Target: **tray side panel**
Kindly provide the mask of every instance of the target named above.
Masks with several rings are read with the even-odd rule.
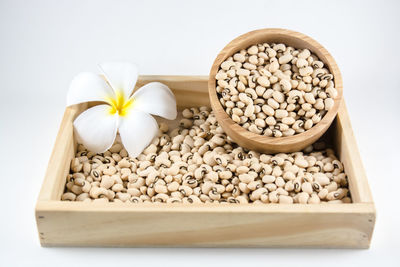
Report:
[[[362,163],[355,137],[352,128],[344,99],[339,109],[335,127],[334,141],[335,151],[343,164],[349,181],[349,187],[353,202],[358,203],[373,203],[372,195],[369,186],[364,167]]]
[[[210,106],[210,102],[208,92],[207,90],[208,76],[163,76],[150,75],[146,76],[140,76],[137,84],[135,88],[139,88],[147,83],[157,81],[165,84],[172,90],[175,95],[177,103],[178,108],[180,109],[189,107]]]
[[[149,246],[190,247],[286,247],[351,248],[368,248],[374,222],[373,208],[369,204],[327,205],[320,207],[313,207],[302,205],[274,205],[262,208],[240,207],[228,208],[211,206],[195,207],[162,207],[158,205],[137,207],[127,206],[116,206],[108,208],[99,207],[79,208],[73,202],[62,205],[55,203],[43,204],[41,210],[37,212],[42,246],[99,246],[116,247]]]
[[[63,117],[53,150],[49,161],[48,166],[38,199],[40,201],[55,200],[59,200],[63,192],[67,174],[69,173],[70,163],[75,153],[75,145],[73,134],[73,127],[72,123],[78,112],[82,111],[87,105],[82,104],[75,106],[66,108]]]

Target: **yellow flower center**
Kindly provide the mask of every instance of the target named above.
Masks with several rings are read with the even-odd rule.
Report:
[[[133,105],[134,101],[134,97],[129,98],[125,98],[124,93],[120,91],[116,93],[116,97],[114,98],[109,98],[108,101],[110,105],[110,109],[109,112],[112,116],[113,115],[117,113],[121,116],[125,116]]]

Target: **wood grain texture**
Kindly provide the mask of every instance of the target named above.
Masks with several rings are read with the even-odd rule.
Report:
[[[42,234],[42,246],[107,246],[114,247],[137,246],[210,247],[295,247],[342,248],[368,248],[374,223],[373,208],[368,204],[357,204],[339,205],[335,204],[315,205],[285,205],[281,204],[261,205],[231,205],[209,204],[188,205],[182,204],[148,204],[136,205],[120,203],[110,203],[106,205],[98,205],[91,203],[63,202],[41,202],[37,214]]]
[[[284,29],[263,29],[252,31],[238,37],[232,41],[219,53],[214,62],[210,72],[208,85],[210,98],[211,106],[215,113],[219,123],[226,133],[236,142],[240,145],[249,149],[267,153],[290,152],[299,151],[318,140],[327,130],[336,116],[342,99],[343,89],[342,77],[338,67],[334,59],[324,47],[316,41],[308,36],[300,33]],[[215,77],[222,62],[235,53],[252,45],[265,42],[269,43],[276,42],[280,42],[301,49],[307,48],[324,62],[334,76],[335,87],[338,92],[334,105],[327,113],[320,122],[305,132],[292,136],[276,138],[259,135],[251,132],[242,127],[233,121],[225,111],[220,102],[216,90],[216,81]]]
[[[362,163],[357,144],[346,108],[345,102],[344,100],[339,109],[339,114],[346,114],[346,116],[338,116],[335,126],[336,134],[334,135],[335,151],[343,163],[344,165],[346,174],[350,177],[349,182],[349,187],[353,201],[356,202],[369,203],[373,203],[372,195],[369,186],[364,167]]]
[[[77,115],[88,106],[79,105],[66,109],[64,116],[36,207],[36,218],[40,241],[42,246],[144,246],[213,247],[316,247],[367,248],[370,243],[375,222],[375,210],[363,167],[358,153],[345,105],[341,105],[336,122],[329,131],[335,138],[335,147],[348,175],[350,190],[354,203],[349,204],[291,205],[270,204],[264,205],[238,205],[208,204],[191,205],[183,204],[172,204],[90,203],[60,201],[70,163],[76,149],[76,144],[73,137],[72,122]],[[139,86],[152,81],[159,81],[168,85],[177,96],[179,108],[209,104],[207,88],[208,77],[156,76],[141,76],[138,83]]]
[[[87,104],[80,104],[82,105],[66,108],[60,127],[52,153],[49,161],[48,166],[39,196],[39,200],[59,200],[64,190],[66,176],[69,172],[71,160],[75,154],[75,141],[73,135],[73,126],[72,122],[77,115],[86,108]]]

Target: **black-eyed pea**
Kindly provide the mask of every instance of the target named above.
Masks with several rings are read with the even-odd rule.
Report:
[[[263,203],[270,203],[268,193],[265,193],[260,196],[260,201]]]
[[[329,98],[335,99],[338,93],[337,90],[333,87],[330,87],[326,88],[326,93]]]
[[[247,53],[250,55],[256,55],[259,51],[257,46],[255,45],[252,46],[247,49]]]
[[[334,100],[331,98],[328,98],[324,99],[324,106],[325,110],[330,110],[334,105]]]
[[[313,174],[314,181],[318,183],[322,186],[325,186],[329,184],[330,183],[330,179],[326,176],[326,174],[319,172]]]
[[[95,199],[91,202],[96,203],[105,203],[109,202],[109,199],[107,198],[99,198]]]
[[[83,165],[83,172],[85,175],[89,175],[90,171],[91,171],[92,165],[91,166],[90,162],[84,162]]]
[[[323,187],[317,182],[313,182],[312,185],[313,190],[316,192],[320,192],[320,191]]]
[[[90,197],[94,199],[101,198],[107,198],[108,194],[108,193],[107,189],[100,187],[92,187],[90,191],[89,192]]]
[[[290,192],[294,190],[294,184],[292,180],[291,180],[287,182],[286,183],[284,187],[285,191]]]
[[[228,71],[231,67],[235,66],[235,62],[231,60],[227,60],[225,61],[221,64],[221,68],[226,71]]]
[[[233,175],[231,171],[222,171],[220,172],[219,173],[219,178],[224,180],[227,179],[233,178],[232,177]]]
[[[115,174],[117,170],[116,169],[114,166],[109,166],[111,165],[108,166],[103,170],[103,174],[107,175],[111,175]]]
[[[167,199],[166,203],[182,203],[182,199],[181,198],[171,197]]]
[[[208,195],[210,198],[210,199],[215,201],[216,200],[220,200],[221,198],[221,194],[217,192],[216,188],[212,188],[209,193]]]
[[[281,166],[277,166],[273,167],[273,169],[271,175],[272,175],[276,177],[278,177],[283,175],[283,172],[281,168],[279,167]]]
[[[122,158],[119,153],[113,153],[111,157],[112,157],[115,162],[120,162],[118,161],[122,160]]]
[[[343,171],[343,164],[338,160],[334,160],[333,159],[332,164],[335,169],[339,169],[339,171]]]
[[[81,201],[82,202],[86,200],[86,199],[90,199],[90,195],[86,192],[79,194],[76,198],[75,200],[77,201]]]
[[[286,181],[294,180],[296,177],[295,173],[297,173],[297,171],[295,172],[288,170],[289,171],[285,171],[283,174],[283,179],[288,180]]]
[[[321,189],[318,193],[318,197],[322,200],[326,198],[329,192],[326,188]]]
[[[131,196],[129,193],[127,193],[117,192],[115,195],[117,199],[121,200],[122,202],[126,202],[130,200]]]
[[[225,187],[225,192],[230,192],[231,193],[234,189],[234,185],[228,182],[228,184],[224,185]]]
[[[309,199],[308,200],[308,204],[317,204],[321,203],[320,199],[316,193],[312,193]]]
[[[301,191],[301,184],[302,184],[300,179],[298,178],[297,178],[294,180],[293,181],[294,192],[298,193],[299,192]]]
[[[202,203],[202,202],[198,196],[194,195],[191,195],[186,198],[183,198],[183,203],[191,203],[189,204],[196,203]]]
[[[264,194],[268,194],[268,190],[265,188],[259,188],[255,190],[251,193],[250,198],[252,201],[259,200],[260,200],[261,196]]]
[[[111,153],[119,153],[123,147],[122,144],[118,143],[117,143],[113,145],[109,150]]]
[[[253,181],[248,184],[247,185],[248,188],[252,191],[256,190],[260,188],[261,188],[261,184],[260,181]]]
[[[293,58],[293,56],[289,53],[287,54],[285,54],[280,57],[279,58],[279,64],[286,64],[290,62]]]
[[[126,192],[132,196],[139,197],[141,194],[140,190],[136,188],[129,188],[126,190],[128,191]]]
[[[277,191],[273,191],[268,194],[268,198],[270,203],[278,203],[279,199],[279,195],[278,195]]]
[[[247,198],[245,196],[239,195],[241,196],[238,196],[235,198],[237,202],[238,203],[243,204],[247,204],[249,202]]]
[[[336,191],[338,188],[338,184],[334,181],[333,181],[325,187],[328,191],[329,192]]]
[[[87,193],[89,192],[92,186],[90,182],[88,181],[84,181],[82,186],[81,188],[82,192]]]
[[[279,203],[282,204],[293,204],[293,198],[289,196],[283,195],[279,195]]]
[[[205,176],[204,180],[206,181],[217,182],[219,177],[217,172],[213,171],[209,171],[211,172],[208,172]]]
[[[91,183],[91,187],[93,188],[94,187],[100,187],[100,182],[99,181],[95,181]]]
[[[243,174],[240,174],[239,176],[239,180],[243,183],[248,184],[253,181],[254,181],[254,176],[249,174],[245,174],[247,173]]]
[[[304,182],[306,183],[302,183],[301,187],[303,192],[307,193],[308,194],[312,194],[313,192],[313,188],[311,183],[309,182]]]
[[[164,123],[166,122],[162,122],[160,123],[159,124],[159,128],[162,133],[167,133],[169,129],[168,124]]]
[[[284,119],[282,118],[288,117],[288,112],[285,110],[281,109],[277,109],[276,111],[275,109],[275,118],[280,119]]]
[[[302,192],[298,194],[295,197],[295,201],[298,203],[303,204],[307,204],[310,197],[308,193]]]
[[[250,63],[256,65],[258,65],[259,62],[258,57],[257,55],[252,55],[248,57],[249,64]]]
[[[280,105],[275,99],[271,98],[270,97],[267,101],[267,103],[270,107],[274,109],[274,110],[279,109]]]
[[[144,194],[139,197],[142,201],[143,202],[149,202],[149,201],[151,198],[147,195]]]
[[[146,189],[144,193],[142,194],[147,194],[150,198],[154,196],[156,193],[154,188],[154,184],[150,184],[147,188],[146,186]]]
[[[174,192],[178,190],[179,188],[179,183],[175,181],[173,181],[167,185],[167,188],[169,192]]]
[[[263,105],[262,107],[262,111],[266,114],[265,115],[269,116],[273,116],[275,114],[275,110],[269,105]]]
[[[120,173],[121,174],[120,178],[125,181],[127,181],[130,174],[132,173],[130,168],[121,168]]]
[[[341,199],[343,203],[352,203],[352,201],[350,197],[343,197],[345,198]]]
[[[126,158],[122,158],[124,159],[120,159],[122,160],[118,162],[118,166],[121,168],[130,168],[131,166],[131,162]]]
[[[281,177],[277,177],[275,181],[275,183],[277,187],[281,187],[285,186],[285,180]]]
[[[141,203],[144,201],[138,196],[133,196],[129,198],[129,202],[134,203]]]
[[[272,131],[272,136],[277,137],[282,137],[283,135],[283,134],[280,130],[274,129]]]
[[[303,168],[307,168],[308,166],[308,162],[303,156],[299,156],[295,158],[295,162],[294,162],[298,167]]]
[[[155,195],[154,198],[154,202],[157,202],[166,203],[169,197],[167,194],[161,193],[159,193]]]
[[[279,187],[274,191],[278,193],[278,195],[284,195],[288,196],[289,194],[284,188],[280,187]]]
[[[275,191],[277,188],[276,184],[274,183],[267,183],[269,184],[265,184],[264,187],[268,189],[269,192]]]
[[[83,187],[75,184],[71,186],[70,191],[74,193],[76,195],[78,195],[82,193],[83,192],[82,188]]]
[[[252,124],[248,127],[248,129],[249,131],[254,133],[257,134],[261,134],[263,130],[263,128],[261,127],[256,126],[258,125]]]
[[[74,173],[70,178],[69,176],[68,181],[70,181],[74,182],[75,185],[83,186],[85,179],[85,175],[81,173]]]
[[[243,64],[243,67],[246,69],[251,71],[252,70],[258,69],[256,68],[258,67],[254,64],[252,64],[247,62]]]
[[[63,194],[61,198],[61,200],[66,201],[75,201],[77,197],[76,196],[74,193],[70,192],[67,192]]]
[[[319,99],[316,99],[316,101],[314,105],[313,105],[315,109],[320,110],[324,110],[325,108],[324,102],[321,98],[317,98]]]
[[[193,193],[193,189],[191,187],[184,185],[180,185],[178,189],[179,191],[182,195],[187,197],[188,196],[192,194]]]
[[[238,62],[243,63],[244,63],[246,59],[245,55],[240,53],[237,53],[233,55],[233,59]]]
[[[273,165],[275,165],[279,166],[283,165],[284,161],[284,158],[277,156],[275,156],[271,158],[270,161]]]
[[[238,184],[238,186],[241,192],[245,193],[246,194],[250,192],[250,190],[247,186],[247,183],[241,182]]]
[[[168,192],[167,186],[162,184],[157,183],[156,185],[155,183],[154,189],[156,193],[164,193],[164,194]]]
[[[193,188],[193,195],[198,196],[200,196],[202,193],[200,186]]]
[[[124,188],[125,187],[121,184],[114,184],[111,188],[112,191],[117,192],[121,192]]]

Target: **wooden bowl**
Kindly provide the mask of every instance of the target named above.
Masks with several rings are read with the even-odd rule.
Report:
[[[342,100],[343,88],[342,76],[334,59],[323,46],[308,36],[298,32],[284,29],[269,28],[252,31],[238,37],[232,41],[219,53],[212,66],[209,77],[208,87],[211,106],[219,123],[229,137],[233,139],[236,143],[245,148],[265,153],[293,152],[301,150],[318,140],[326,131],[333,121],[337,113]],[[233,121],[225,111],[220,102],[216,90],[216,75],[222,62],[240,50],[245,49],[255,44],[264,43],[280,42],[298,49],[308,49],[319,58],[334,76],[334,81],[338,94],[334,101],[334,105],[317,124],[310,129],[302,133],[286,137],[269,137],[252,133]]]

